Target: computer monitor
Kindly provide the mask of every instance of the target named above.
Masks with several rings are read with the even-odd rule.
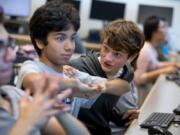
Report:
[[[3,8],[5,15],[13,17],[28,17],[30,14],[31,0],[0,0],[0,4]]]
[[[118,18],[124,18],[125,9],[125,5],[124,3],[114,2],[101,1],[97,0],[93,0],[92,2],[90,14],[90,18],[92,19],[96,19],[106,21],[110,21],[114,20]]]
[[[140,5],[139,8],[137,22],[141,24],[143,24],[146,19],[150,16],[156,16],[160,17],[165,18],[168,23],[169,27],[170,26],[172,25],[173,9],[172,7],[162,7],[158,6],[146,5]]]

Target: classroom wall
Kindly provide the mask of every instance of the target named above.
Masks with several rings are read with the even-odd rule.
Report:
[[[139,4],[155,5],[159,6],[163,6],[174,7],[172,26],[169,30],[170,34],[171,37],[174,42],[174,47],[176,50],[180,50],[180,27],[179,29],[180,21],[180,15],[177,13],[180,13],[180,0],[105,0],[103,1],[121,2],[126,3],[125,19],[135,21],[136,23],[138,12],[138,8]],[[100,21],[94,20],[89,19],[89,18],[91,3],[92,0],[80,0],[81,2],[81,10],[80,14],[81,18],[81,27],[79,32],[81,36],[81,37],[85,38],[87,36],[90,29],[102,29],[103,25],[104,24]],[[46,0],[32,0],[32,4],[31,15],[32,15],[35,9],[45,3]],[[140,27],[142,27],[141,25]]]
[[[32,15],[36,9],[42,5],[47,1],[45,0],[31,0],[31,10],[30,15],[27,19],[29,20]]]

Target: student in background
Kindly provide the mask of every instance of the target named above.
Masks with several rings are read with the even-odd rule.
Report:
[[[177,72],[177,71],[180,66],[180,64],[179,63],[171,62],[160,62],[158,59],[157,47],[166,40],[166,34],[167,30],[166,23],[163,19],[160,18],[155,16],[151,16],[145,20],[144,26],[144,30],[145,38],[146,41],[143,47],[140,52],[140,54],[137,61],[137,68],[135,72],[135,81],[137,85],[138,85],[140,90],[141,101],[140,105],[142,103],[151,87],[152,83],[157,79],[159,75],[164,74],[174,73]]]
[[[173,61],[173,58],[177,58],[179,57],[180,59],[180,55],[178,55],[176,50],[175,47],[176,49],[176,44],[175,40],[172,35],[170,35],[169,31],[168,22],[163,18],[160,19],[163,20],[165,24],[165,30],[166,36],[165,41],[160,44],[157,48],[158,55],[158,59],[161,61],[170,61],[168,60],[172,61],[171,60]]]
[[[137,118],[139,112],[137,102],[138,104],[137,90],[133,82],[134,72],[133,68],[135,67],[136,60],[140,50],[143,46],[144,42],[144,38],[143,34],[137,26],[136,24],[130,21],[120,20],[115,20],[105,27],[101,34],[102,41],[100,53],[90,53],[85,56],[84,55],[79,58],[75,59],[70,62],[70,65],[81,71],[86,72],[92,75],[97,76],[104,77],[109,79],[113,79],[118,78],[123,79],[127,81],[131,84],[131,90],[123,95],[121,96],[115,96],[108,94],[101,94],[94,104],[92,108],[82,107],[80,111],[82,113],[77,117],[85,123],[93,135],[104,134],[111,134],[110,126],[109,122],[114,122],[116,129],[112,131],[113,135],[115,133],[114,131],[116,130],[116,134],[121,134],[118,132],[117,126],[122,128],[127,128],[128,124],[135,118]],[[67,73],[71,76],[74,74],[70,72],[70,66],[69,69],[67,67]],[[101,106],[102,106],[107,109],[102,109]]]

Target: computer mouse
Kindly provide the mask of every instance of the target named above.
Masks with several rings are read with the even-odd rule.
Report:
[[[154,126],[150,128],[149,127],[148,134],[151,135],[172,135],[172,133],[165,129],[159,126]]]

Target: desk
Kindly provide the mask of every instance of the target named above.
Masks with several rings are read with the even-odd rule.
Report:
[[[11,34],[10,35],[11,37],[15,39],[16,39],[16,43],[19,45],[27,44],[31,44],[31,40],[29,36],[27,35]]]
[[[148,135],[147,129],[141,129],[139,125],[153,112],[170,112],[180,104],[180,87],[179,87],[173,82],[166,80],[164,75],[163,75],[159,77],[155,84],[152,88],[143,105],[142,105],[139,117],[137,120],[134,120],[126,132],[125,135]],[[180,126],[178,127],[173,126],[175,125],[171,125],[168,130],[172,132],[173,134],[174,135],[180,135]]]
[[[84,45],[86,49],[88,49],[96,51],[100,51],[100,44],[95,43],[83,42]]]

